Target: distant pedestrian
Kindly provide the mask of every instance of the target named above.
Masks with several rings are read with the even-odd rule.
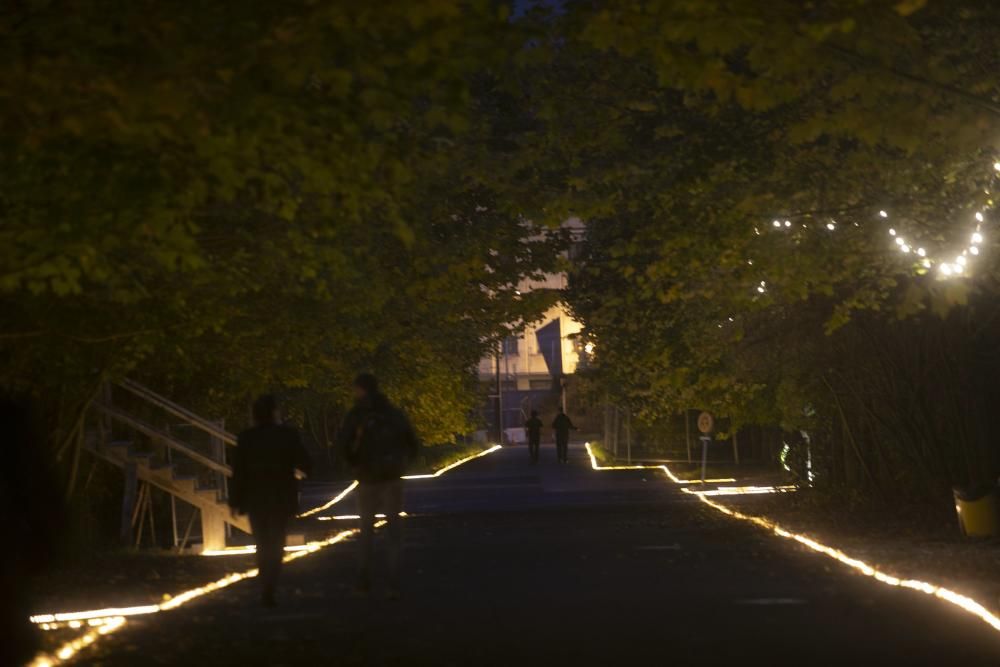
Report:
[[[272,395],[262,395],[253,404],[254,427],[239,433],[233,464],[233,476],[229,490],[229,502],[234,512],[248,515],[256,546],[262,604],[270,608],[276,605],[275,593],[280,572],[289,521],[297,514],[298,495],[297,478],[310,472],[310,462],[297,429],[280,423],[277,401]]]
[[[419,451],[419,442],[406,414],[393,405],[381,391],[374,375],[362,373],[354,381],[355,403],[346,416],[338,435],[338,444],[346,459],[353,467],[359,484],[358,497],[361,526],[359,575],[357,586],[359,592],[366,593],[371,590],[374,558],[374,525],[376,514],[381,510],[388,524],[389,544],[388,562],[389,570],[389,596],[398,596],[400,563],[402,548],[402,530],[400,514],[403,508],[403,482],[401,477],[416,458]]]
[[[558,461],[564,463],[568,462],[568,453],[569,431],[578,429],[565,413],[563,408],[559,407],[557,415],[552,424],[555,434]]]
[[[530,459],[532,463],[537,463],[539,459],[541,432],[543,425],[542,421],[539,419],[537,410],[531,410],[530,417],[524,424],[528,443]]]

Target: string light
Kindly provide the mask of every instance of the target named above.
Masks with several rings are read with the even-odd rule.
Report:
[[[946,588],[928,582],[915,579],[906,579],[883,572],[859,559],[854,558],[840,550],[826,545],[811,537],[791,531],[768,519],[745,514],[709,499],[706,492],[682,488],[681,491],[693,496],[706,505],[730,517],[756,525],[780,537],[796,541],[812,550],[829,557],[883,584],[917,591],[945,601],[980,619],[996,631],[1000,632],[1000,618],[976,600]],[[622,468],[612,466],[599,466],[590,448],[590,444],[586,443],[587,450],[590,455],[592,468],[596,470],[614,470]],[[659,467],[669,479],[676,483],[681,482],[666,464],[651,467]]]
[[[974,212],[975,230],[971,237],[971,244],[963,250],[955,260],[950,262],[930,257],[925,247],[917,247],[915,251],[917,256],[921,258],[917,265],[928,270],[937,264],[939,277],[946,279],[955,276],[965,275],[969,267],[967,256],[980,256],[980,246],[984,239],[981,229],[981,225],[986,222],[986,212],[994,208],[994,203],[991,198],[980,210]],[[891,227],[887,229],[889,235],[894,238],[897,249],[904,254],[909,254],[914,251],[914,245],[901,236],[895,227]],[[777,219],[772,222],[774,227],[786,229],[792,226],[788,219],[783,223]],[[878,212],[878,217],[884,220],[889,218],[889,212],[881,208]],[[836,221],[831,221],[825,226],[829,231],[833,231],[837,228]],[[994,171],[1000,172],[1000,161],[993,163]],[[765,290],[758,286],[757,292],[763,294]],[[859,223],[853,222],[854,226],[858,227]],[[987,188],[986,195],[991,192]],[[808,226],[803,224],[803,229]]]

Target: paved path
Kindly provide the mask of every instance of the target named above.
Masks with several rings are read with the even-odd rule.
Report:
[[[282,605],[275,611],[258,610],[253,582],[240,584],[175,611],[135,620],[88,655],[102,664],[257,665],[593,665],[814,664],[1000,665],[1000,636],[975,619],[924,595],[876,584],[817,554],[721,515],[683,494],[653,471],[592,472],[583,448],[573,448],[569,465],[557,466],[550,448],[539,466],[529,466],[525,448],[512,448],[478,459],[439,478],[408,483],[406,585],[401,601],[353,597],[354,545],[346,542],[292,564],[287,570]],[[352,501],[344,500],[337,512],[351,511]]]

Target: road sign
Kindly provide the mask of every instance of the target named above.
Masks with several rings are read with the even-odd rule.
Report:
[[[704,434],[708,434],[713,430],[714,424],[714,417],[708,412],[703,411],[700,414],[697,421],[697,425],[700,432]]]

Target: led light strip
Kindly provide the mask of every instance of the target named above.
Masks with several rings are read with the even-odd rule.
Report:
[[[147,615],[175,609],[199,597],[219,590],[246,579],[257,577],[258,568],[252,568],[247,570],[230,574],[206,585],[187,590],[172,597],[160,604],[137,607],[103,609],[35,615],[30,617],[31,621],[46,629],[54,629],[86,620],[88,624],[95,627],[80,637],[67,642],[51,654],[38,655],[28,667],[50,667],[66,661],[84,647],[89,645],[101,636],[118,630],[125,624],[126,616]],[[359,528],[343,531],[327,539],[309,543],[283,557],[285,563],[310,554],[342,541],[358,533]],[[378,521],[374,526],[379,527],[386,521]]]
[[[123,616],[116,616],[93,628],[75,639],[65,643],[51,655],[44,654],[38,656],[30,663],[28,667],[50,667],[71,659],[77,652],[95,642],[98,638],[112,633],[124,627],[126,620]]]
[[[707,490],[689,491],[689,488],[683,490],[700,496],[718,496],[766,494],[796,492],[798,487],[791,485],[782,485],[780,486],[763,486],[719,487],[717,489]]]
[[[501,449],[501,445],[497,444],[487,449],[459,460],[439,469],[432,473],[415,475],[406,475],[401,478],[405,480],[434,478],[438,477],[444,473],[472,460],[485,456]]]
[[[977,617],[1000,633],[1000,618],[974,599],[943,587],[916,579],[904,579],[884,572],[835,548],[825,545],[810,537],[790,531],[776,523],[764,518],[745,514],[727,507],[706,497],[706,493],[683,488],[680,491],[693,496],[710,507],[730,517],[756,525],[780,537],[793,540],[817,552],[827,556],[883,584],[918,591],[944,600]],[[613,470],[622,468],[599,466],[590,448],[590,443],[585,444],[591,459],[592,468],[596,470]],[[657,466],[675,483],[679,481],[666,465]],[[625,469],[637,469],[632,466]]]
[[[494,452],[502,448],[500,445],[494,445],[488,449],[470,456],[461,459],[430,474],[412,475],[403,476],[402,479],[423,479],[436,477],[467,462]],[[347,487],[336,496],[325,503],[304,512],[298,515],[299,518],[304,518],[318,513],[328,509],[342,500],[348,495],[357,487],[359,482],[355,480]],[[325,520],[321,516],[321,520]]]
[[[324,521],[335,520],[357,520],[361,518],[359,514],[349,514],[347,515],[341,515],[318,517],[318,520]],[[406,517],[411,516],[406,512],[402,510],[399,514],[400,517]],[[378,513],[374,515],[377,518],[386,518],[386,515],[382,513]]]
[[[256,577],[258,573],[257,567],[242,572],[232,573],[214,582],[185,591],[159,604],[122,608],[111,608],[32,615],[29,620],[44,629],[52,630],[62,627],[82,627],[84,620],[92,629],[83,635],[64,644],[52,654],[41,654],[30,663],[30,667],[51,667],[69,659],[82,648],[89,645],[101,636],[114,632],[124,626],[127,616],[146,615],[175,609],[194,599],[227,587],[245,579]],[[316,552],[360,532],[355,528],[343,531],[328,539],[287,547],[283,562],[288,562]],[[488,449],[450,464],[432,474],[408,476],[403,479],[414,479],[436,477],[467,462],[501,449],[501,445],[495,445]],[[322,510],[340,501],[358,486],[358,482],[354,481],[337,496],[318,508],[314,508],[298,516],[306,516]],[[255,545],[207,552],[203,555],[222,555],[255,553]],[[382,518],[373,525],[377,528],[387,524]]]
[[[64,627],[82,627],[82,620],[93,628],[80,637],[65,643],[52,654],[41,654],[30,663],[30,667],[51,667],[67,660],[82,648],[92,643],[101,636],[116,631],[125,625],[125,616],[146,615],[174,609],[196,598],[229,586],[245,579],[257,576],[257,567],[241,572],[233,573],[206,585],[185,591],[158,605],[150,605],[122,608],[110,608],[34,615],[28,618],[43,629],[52,630]],[[329,539],[285,547],[284,563],[316,552],[359,532],[357,528],[343,531]],[[417,479],[434,478],[463,464],[501,449],[501,445],[494,445],[488,449],[461,459],[430,474],[405,476],[401,479]],[[302,518],[313,515],[338,503],[359,485],[356,479],[336,496],[322,505],[297,515]],[[205,551],[202,555],[215,556],[249,554],[257,552],[255,544],[247,546]],[[356,515],[342,515],[338,517],[318,517],[321,520],[352,518]],[[382,519],[373,525],[380,527],[387,523]]]
[[[342,500],[352,491],[358,486],[359,482],[355,480],[336,496],[325,503],[304,512],[298,515],[299,518],[307,517],[320,512],[338,503]]]
[[[663,464],[655,465],[644,465],[604,466],[599,464],[589,442],[585,442],[585,447],[591,462],[592,469],[605,471],[608,470],[658,470],[663,472],[676,484],[680,485],[708,483],[716,483],[735,482],[735,478],[723,478],[700,480],[684,480],[677,477]]]

